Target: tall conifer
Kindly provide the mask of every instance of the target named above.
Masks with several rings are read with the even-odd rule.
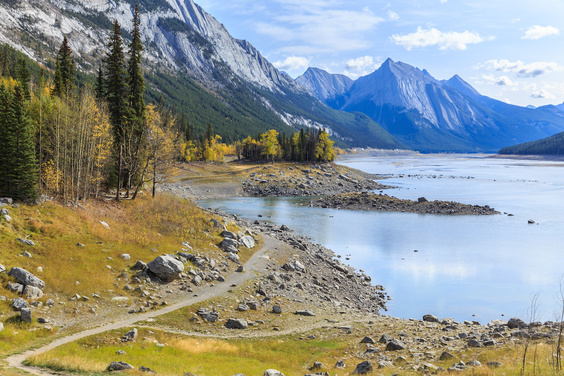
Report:
[[[13,161],[11,160],[12,156],[8,151],[11,150],[13,131],[11,127],[13,123],[10,119],[14,117],[10,115],[12,108],[11,106],[12,98],[11,94],[4,84],[0,84],[0,145],[2,145],[3,152],[0,153],[0,195],[7,196],[8,194],[7,190],[10,183],[11,164]]]

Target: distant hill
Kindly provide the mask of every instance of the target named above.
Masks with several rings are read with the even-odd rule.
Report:
[[[555,107],[534,109],[511,105],[482,95],[457,75],[446,81],[440,81],[431,76],[426,70],[421,70],[410,65],[388,59],[374,72],[355,81],[348,90],[339,95],[335,82],[342,82],[342,78],[331,79],[331,74],[317,70],[312,75],[310,70],[296,80],[320,100],[333,108],[349,112],[360,112],[366,114],[385,128],[388,132],[413,149],[425,152],[496,152],[506,145],[535,140],[564,131],[564,113]]]
[[[512,146],[506,147],[500,150],[498,154],[535,155],[564,155],[564,132],[562,132],[540,140],[534,141]]]

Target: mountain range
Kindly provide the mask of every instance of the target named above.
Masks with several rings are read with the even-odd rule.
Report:
[[[511,105],[482,95],[457,75],[448,80],[440,81],[431,76],[426,70],[421,70],[407,64],[388,59],[373,73],[353,81],[312,67],[296,80],[320,100],[332,108],[349,112],[360,112],[369,116],[402,142],[417,150],[427,152],[494,152],[505,146],[543,138],[564,130],[564,113],[554,106],[534,109]]]
[[[382,148],[411,148],[426,152],[461,152],[496,151],[505,146],[542,138],[564,130],[564,109],[554,106],[547,106],[536,109],[513,106],[481,95],[457,75],[447,81],[438,81],[426,71],[389,59],[376,71],[356,80],[312,68],[295,80],[277,69],[248,41],[233,38],[225,27],[191,0],[73,0],[17,1],[0,1],[0,43],[9,44],[45,66],[53,68],[55,52],[66,35],[81,70],[94,73],[104,57],[108,35],[114,18],[121,24],[126,44],[130,38],[134,6],[138,2],[141,13],[141,25],[147,85],[147,100],[156,102],[161,99],[176,111],[184,114],[196,131],[204,131],[209,123],[228,142],[273,129],[290,134],[300,128],[326,129],[339,145]]]
[[[66,35],[81,70],[95,73],[104,56],[109,33],[114,19],[121,25],[125,43],[129,43],[134,7],[137,2],[140,10],[142,40],[145,48],[144,55],[147,85],[147,99],[155,102],[161,99],[176,111],[185,114],[190,125],[201,132],[210,124],[228,142],[273,129],[289,134],[300,128],[326,129],[340,146],[367,146],[385,148],[406,148],[367,115],[346,113],[329,108],[312,96],[289,76],[279,71],[247,41],[233,38],[223,25],[191,0],[51,0],[47,1],[0,1],[0,42],[8,44],[48,67],[54,68],[53,58],[63,39]]]

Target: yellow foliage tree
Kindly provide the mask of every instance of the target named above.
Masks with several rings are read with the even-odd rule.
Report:
[[[262,154],[268,159],[270,157],[273,161],[279,155],[280,149],[278,138],[278,132],[275,130],[269,130],[269,131],[261,135]]]
[[[317,160],[326,162],[335,160],[335,152],[333,148],[334,141],[330,140],[328,133],[323,130],[319,135],[315,151],[315,156]]]

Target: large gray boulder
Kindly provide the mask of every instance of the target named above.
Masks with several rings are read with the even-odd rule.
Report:
[[[37,287],[29,285],[26,285],[23,291],[23,295],[25,299],[32,300],[37,300],[42,298],[43,294],[42,290]]]
[[[36,287],[43,290],[45,286],[45,284],[42,280],[35,276],[31,273],[22,268],[16,267],[12,267],[8,273],[8,275],[13,277],[21,284],[26,286],[28,285]]]
[[[161,255],[156,258],[152,261],[147,264],[148,270],[154,275],[160,279],[165,282],[171,282],[177,278],[184,270],[184,266],[182,262],[170,255]]]
[[[237,235],[233,232],[225,230],[221,233],[221,237],[233,239],[237,239]]]
[[[229,329],[247,329],[248,325],[247,321],[242,319],[228,319],[225,324],[225,327]]]
[[[273,369],[268,369],[264,372],[263,376],[284,376],[284,374],[277,370]]]
[[[238,249],[240,245],[240,244],[237,240],[230,238],[224,238],[220,244],[220,248],[224,251],[227,252],[238,253]]]
[[[431,314],[427,314],[423,316],[423,321],[427,322],[438,323],[439,321],[439,319],[435,316]]]
[[[21,309],[29,307],[29,305],[27,301],[21,298],[15,298],[12,303],[12,306],[15,310],[20,311]]]
[[[386,351],[397,351],[406,349],[407,347],[404,343],[396,339],[394,339],[388,343],[386,347]]]
[[[31,323],[32,321],[32,316],[31,309],[29,308],[23,308],[20,311],[21,322]]]
[[[255,247],[255,241],[253,237],[248,235],[246,236],[242,236],[240,239],[240,243],[247,248],[251,249]]]
[[[360,375],[368,373],[373,371],[373,366],[371,362],[369,361],[365,361],[363,362],[358,364],[355,369],[353,373],[354,374],[360,374]]]
[[[113,361],[108,368],[109,371],[119,371],[133,369],[135,368],[131,365],[125,362],[121,361]]]

